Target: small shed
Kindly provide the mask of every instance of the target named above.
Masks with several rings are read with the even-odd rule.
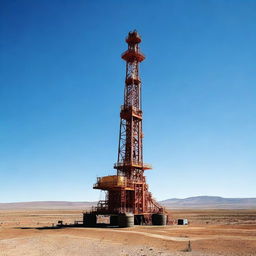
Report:
[[[188,225],[188,220],[186,219],[178,219],[178,220],[177,224],[180,225]]]

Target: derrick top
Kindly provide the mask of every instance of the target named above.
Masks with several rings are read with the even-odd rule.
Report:
[[[128,49],[127,51],[123,53],[121,57],[126,61],[131,63],[136,61],[138,62],[142,62],[145,58],[144,54],[141,53],[138,45],[141,41],[141,37],[140,36],[136,30],[129,32],[127,38],[126,37],[126,41],[128,44]]]
[[[126,39],[126,42],[129,44],[137,44],[141,42],[141,38],[137,31],[135,29],[134,31],[130,31]]]

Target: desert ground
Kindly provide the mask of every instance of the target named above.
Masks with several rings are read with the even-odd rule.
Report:
[[[84,227],[52,229],[40,229],[46,226],[50,227],[57,224],[58,220],[63,220],[63,223],[73,223],[82,220],[82,210],[11,210],[4,210],[0,211],[0,256],[17,256],[22,255],[26,256],[63,255],[81,256],[88,255],[96,256],[100,255],[141,256],[151,256],[155,255],[168,256],[184,255],[193,256],[215,256],[217,255],[244,256],[256,255],[256,210],[194,210],[172,210],[170,213],[172,219],[186,218],[190,221],[188,226],[169,225],[164,227],[154,226],[136,226],[132,228],[84,228]],[[191,245],[191,251],[187,251],[189,240]]]

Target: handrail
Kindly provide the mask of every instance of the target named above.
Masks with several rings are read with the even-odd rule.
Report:
[[[130,180],[127,180],[129,179],[123,177],[123,179],[122,180],[114,179],[109,181],[105,181],[101,180],[101,177],[97,177],[97,183],[95,183],[93,187],[96,188],[100,188],[105,187],[103,188],[120,187],[124,187],[133,188],[134,184],[135,183]]]
[[[137,161],[127,161],[123,162],[118,162],[114,164],[114,168],[125,166],[130,165],[136,165],[141,166],[145,168],[152,169],[152,165]]]

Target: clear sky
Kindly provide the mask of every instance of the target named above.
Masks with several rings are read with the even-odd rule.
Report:
[[[136,1],[107,1],[65,0],[25,1],[0,0],[0,202],[56,200],[88,201],[102,199],[104,194],[91,188],[97,177],[114,173],[113,164],[117,159],[119,123],[119,112],[123,97],[125,66],[119,55],[128,48],[124,40],[130,30],[137,29],[142,37],[141,49],[147,58],[141,65],[141,75],[143,83],[144,139],[144,161],[152,164],[154,169],[146,172],[150,189],[158,200],[176,197],[181,198],[200,195],[214,195],[226,197],[256,197],[256,5],[256,1],[209,1],[180,1]]]

